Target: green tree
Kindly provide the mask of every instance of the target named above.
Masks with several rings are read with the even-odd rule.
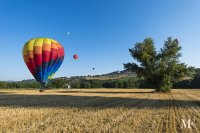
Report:
[[[183,77],[190,74],[193,69],[192,67],[187,67],[184,63],[180,63],[179,59],[181,56],[181,46],[179,45],[179,41],[176,39],[172,39],[170,36],[164,43],[163,49],[162,47],[159,52],[157,52],[153,41],[151,38],[145,38],[143,42],[135,44],[134,48],[130,49],[129,50],[131,56],[138,62],[134,63],[130,63],[124,64],[125,69],[136,72],[138,76],[144,77],[146,81],[147,81],[152,84],[157,92],[170,92],[174,81],[179,81]]]
[[[69,85],[73,88],[80,88],[80,83],[78,82],[74,82]]]
[[[91,86],[90,82],[88,82],[84,81],[80,83],[80,88],[91,88]]]
[[[58,88],[62,88],[65,84],[65,80],[58,78],[60,79],[56,79],[52,80],[51,85],[51,87]]]
[[[123,88],[124,86],[123,87],[123,82],[122,81],[118,81],[118,88]]]
[[[114,81],[113,85],[114,83],[114,88],[118,88],[118,83],[119,82],[115,81]]]
[[[192,89],[193,88],[200,88],[200,69],[198,68],[196,69],[195,70],[195,74],[191,84]]]
[[[7,88],[7,82],[1,81],[0,82],[0,88],[4,88],[3,89]]]

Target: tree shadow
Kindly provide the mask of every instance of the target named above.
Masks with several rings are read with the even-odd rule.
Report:
[[[8,94],[10,95],[1,95],[0,98],[0,107],[24,107],[47,108],[45,107],[54,108],[58,107],[65,108],[72,108],[70,107],[77,108],[113,108],[117,107],[134,108],[145,108],[143,107],[150,108],[162,108],[170,106],[176,106],[180,108],[199,107],[200,107],[200,101],[196,100],[174,100],[166,99],[168,100],[153,99],[143,98],[145,99],[136,98],[132,98],[112,97],[90,96],[82,96],[62,95],[46,95],[42,94],[38,95],[13,94]]]

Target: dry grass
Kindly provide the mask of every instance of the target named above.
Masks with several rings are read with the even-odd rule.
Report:
[[[200,90],[173,90],[171,94],[163,94],[151,93],[152,90],[138,89],[81,89],[73,89],[71,90],[48,90],[44,93],[40,93],[36,90],[0,90],[0,132],[17,132],[21,133],[26,132],[46,132],[90,132],[131,132],[129,133],[138,132],[150,133],[161,132],[167,132],[171,133],[180,132],[193,132],[200,133]],[[182,124],[181,119],[189,120],[187,119],[196,120],[190,129],[185,128],[181,128]]]

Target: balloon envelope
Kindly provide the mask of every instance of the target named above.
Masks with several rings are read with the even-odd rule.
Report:
[[[33,38],[26,43],[23,48],[23,57],[26,64],[28,68],[34,77],[41,85],[45,85],[48,81],[48,80],[52,78],[56,71],[58,70],[62,63],[64,59],[64,49],[60,43],[52,39],[46,38]]]
[[[78,59],[78,55],[76,54],[74,54],[73,57],[76,61]]]

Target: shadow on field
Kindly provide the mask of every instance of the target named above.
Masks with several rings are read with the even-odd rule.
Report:
[[[143,92],[139,91],[141,92],[137,91],[139,92],[127,91],[124,92],[120,91],[55,91],[58,93],[67,93],[65,94],[70,93],[88,93],[103,94],[135,94],[139,93],[137,94],[146,93],[154,93],[154,91],[147,91]]]
[[[0,92],[0,95],[10,94],[14,94],[11,92]]]
[[[60,95],[49,95],[51,94],[46,95],[42,94],[38,95],[34,95],[16,94],[10,94],[8,95],[1,95],[0,98],[0,107],[8,106],[9,107],[34,107],[39,108],[44,107],[48,107],[52,108],[59,107],[66,108],[64,107],[85,108],[113,108],[117,107],[134,108],[145,108],[143,107],[152,108],[161,108],[171,106],[177,106],[178,108],[199,107],[200,105],[200,101],[190,100],[171,100],[147,99],[129,98],[111,97],[91,96],[80,96]]]

